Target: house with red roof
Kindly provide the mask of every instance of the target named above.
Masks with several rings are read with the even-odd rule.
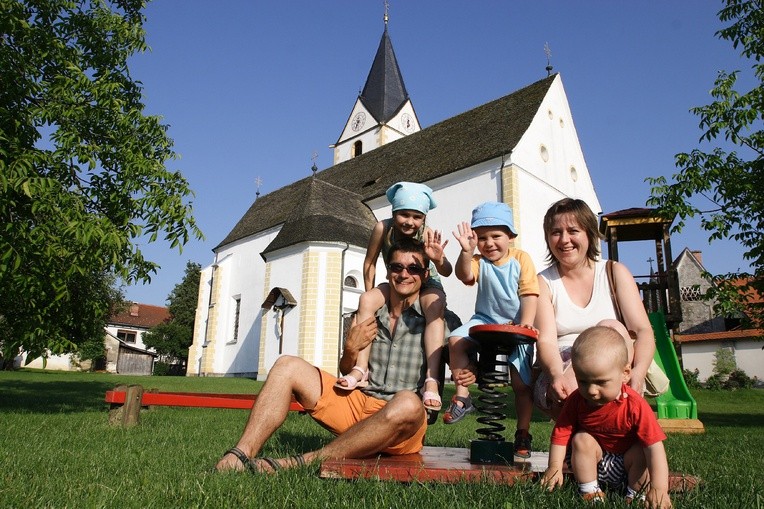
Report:
[[[147,348],[142,338],[149,329],[166,321],[171,317],[167,307],[132,302],[128,307],[114,314],[110,319],[105,328],[104,350],[105,358],[97,363],[96,368],[114,373],[141,375],[152,375],[153,365],[157,355],[152,349]],[[32,368],[69,371],[77,371],[90,369],[91,365],[90,361],[80,363],[71,355],[50,355],[44,362],[41,357],[25,365],[27,355],[23,354],[17,358],[16,365]]]

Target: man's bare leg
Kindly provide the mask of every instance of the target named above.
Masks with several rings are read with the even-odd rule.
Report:
[[[288,414],[292,396],[306,409],[314,408],[321,394],[322,387],[320,375],[316,368],[300,358],[289,356],[283,356],[277,359],[256,399],[241,437],[235,446],[251,459],[258,454],[266,441],[284,422]],[[245,467],[235,455],[228,453],[215,466],[217,471],[234,470],[241,470]]]
[[[365,458],[370,457],[413,436],[423,424],[426,417],[421,400],[416,393],[409,391],[400,391],[380,411],[350,428],[321,449],[303,454],[306,461],[329,459],[354,458]]]

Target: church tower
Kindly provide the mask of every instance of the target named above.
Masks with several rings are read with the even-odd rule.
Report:
[[[338,141],[334,145],[334,165],[340,163],[420,130],[420,125],[404,84],[388,32],[388,15],[385,13],[383,34],[363,90],[358,97]]]

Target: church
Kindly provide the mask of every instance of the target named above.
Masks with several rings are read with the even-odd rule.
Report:
[[[327,371],[336,374],[344,336],[363,289],[362,265],[371,231],[377,221],[392,216],[384,191],[398,181],[420,182],[432,188],[438,205],[426,217],[426,223],[450,241],[444,252],[453,263],[460,249],[452,234],[458,223],[470,220],[472,208],[485,201],[503,201],[513,209],[518,236],[513,245],[530,253],[538,271],[547,265],[542,219],[549,205],[564,197],[581,198],[598,214],[601,210],[579,142],[560,74],[551,74],[514,92],[426,128],[421,126],[397,62],[385,19],[384,31],[365,83],[335,144],[332,166],[268,194],[259,197],[214,249],[214,263],[202,270],[193,343],[189,351],[188,376],[240,376],[264,379],[276,359],[282,354],[296,355]],[[454,276],[442,279],[449,309],[466,321],[474,311],[476,287],[466,287]],[[377,285],[386,272],[380,257],[377,269]]]

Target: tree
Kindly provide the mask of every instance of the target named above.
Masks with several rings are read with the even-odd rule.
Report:
[[[160,236],[173,248],[181,248],[191,237],[203,238],[193,218],[190,199],[193,195],[184,176],[165,167],[175,156],[167,129],[158,116],[145,116],[141,84],[131,77],[126,60],[134,53],[145,51],[143,0],[0,0],[0,206],[0,333],[6,353],[25,349],[31,359],[45,354],[73,352],[85,339],[68,326],[77,322],[88,322],[88,327],[102,329],[112,305],[98,292],[87,291],[90,282],[111,274],[126,283],[148,282],[159,266],[144,257],[138,242],[155,242]]]
[[[144,335],[143,340],[147,347],[154,348],[160,355],[170,357],[179,360],[186,360],[188,356],[188,350],[192,343],[199,286],[201,274],[201,265],[188,261],[186,267],[183,280],[175,286],[168,297],[169,309],[171,317],[169,321],[155,326]]]
[[[709,241],[726,238],[739,242],[745,249],[744,258],[749,260],[754,273],[724,274],[713,277],[715,284],[705,297],[717,299],[719,310],[728,316],[747,309],[749,317],[761,316],[760,304],[751,303],[755,291],[764,296],[764,139],[762,121],[764,117],[764,62],[764,11],[761,0],[726,0],[725,5],[718,14],[721,21],[730,24],[716,33],[718,37],[731,42],[752,64],[751,68],[757,85],[743,94],[735,89],[741,71],[719,72],[711,94],[714,100],[710,105],[693,108],[692,112],[700,117],[701,142],[715,143],[723,140],[735,148],[729,151],[715,145],[709,152],[698,149],[676,155],[676,165],[679,169],[670,183],[663,177],[645,179],[653,185],[648,205],[656,207],[662,216],[679,218],[673,231],[681,231],[687,218],[699,216],[703,230],[709,231]]]

